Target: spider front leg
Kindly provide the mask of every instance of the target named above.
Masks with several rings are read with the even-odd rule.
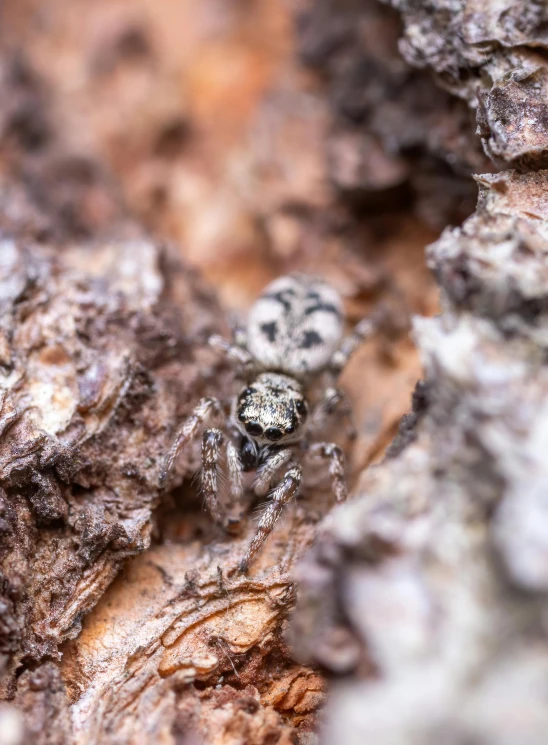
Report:
[[[329,472],[332,482],[332,487],[337,503],[345,501],[348,495],[348,491],[345,476],[345,459],[344,454],[340,447],[332,443],[327,443],[316,443],[309,448],[307,455],[312,459],[320,459],[329,461]]]
[[[212,335],[208,341],[209,345],[215,350],[224,354],[227,358],[238,366],[242,375],[245,379],[250,378],[254,372],[254,363],[253,358],[248,351],[238,344],[233,344],[222,337],[218,335]],[[241,335],[236,337],[241,339]]]
[[[235,502],[239,502],[243,495],[243,467],[238,450],[230,439],[227,439],[226,452],[226,456],[229,475],[230,489],[231,498]]]
[[[222,523],[224,514],[219,498],[219,459],[224,437],[222,431],[216,428],[206,429],[203,435],[202,444],[202,466],[200,474],[201,491],[207,508],[216,523]]]
[[[258,470],[256,479],[254,485],[254,491],[259,496],[265,496],[268,492],[274,479],[280,470],[288,464],[292,456],[292,452],[288,447],[274,452],[266,461],[262,467]]]
[[[201,489],[207,508],[215,521],[229,531],[233,531],[240,523],[239,519],[231,518],[226,519],[226,513],[219,495],[219,484],[220,462],[222,447],[225,436],[221,430],[216,428],[211,428],[204,432],[202,443],[202,467],[200,475]],[[239,502],[243,494],[243,470],[238,450],[227,436],[225,450],[226,462],[228,470],[230,494],[233,502]]]
[[[260,549],[271,532],[282,513],[285,506],[299,493],[302,475],[302,470],[300,466],[295,464],[290,467],[287,471],[281,482],[273,490],[269,496],[270,500],[258,524],[256,534],[251,542],[245,555],[239,566],[240,572],[246,573],[250,562]]]
[[[224,421],[224,416],[221,404],[216,398],[203,398],[195,408],[193,412],[185,421],[177,432],[172,445],[166,456],[165,461],[159,476],[159,484],[160,488],[164,487],[170,472],[173,468],[175,461],[182,447],[190,443],[197,435],[200,427],[211,415],[217,419],[219,424]]]

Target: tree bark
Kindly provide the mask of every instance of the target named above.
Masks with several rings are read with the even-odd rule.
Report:
[[[227,3],[222,17],[217,3],[146,2],[42,3],[6,3],[0,35],[0,573],[1,734],[13,742],[107,745],[116,743],[217,744],[420,742],[542,743],[547,724],[541,693],[545,681],[544,391],[546,202],[543,5],[500,9],[498,3],[448,3],[299,2],[291,17],[274,2]],[[295,269],[325,273],[342,292],[352,321],[382,302],[392,320],[357,358],[344,381],[354,403],[359,438],[350,447],[354,499],[335,511],[323,483],[310,484],[245,577],[234,572],[255,528],[250,503],[244,505],[240,534],[230,536],[211,524],[192,483],[199,455],[195,448],[184,450],[165,493],[157,487],[161,463],[175,429],[203,394],[231,399],[233,371],[205,347],[209,333],[228,333],[227,310],[243,310],[268,278]],[[407,337],[409,314],[432,315],[438,301],[421,252],[447,221],[459,222],[473,210],[476,172],[480,196],[476,212],[459,228],[447,229],[428,250],[427,261],[441,289],[441,316],[415,320],[413,333],[425,369],[409,414],[397,425],[421,371],[417,354]]]
[[[546,567],[546,366],[546,257],[548,173],[543,171],[548,137],[543,111],[545,4],[534,3],[501,9],[494,4],[403,3],[396,3],[406,25],[401,49],[412,64],[433,67],[441,84],[477,109],[479,131],[486,153],[505,169],[498,174],[478,176],[479,198],[476,213],[457,229],[447,229],[428,250],[428,260],[442,291],[442,313],[435,319],[417,318],[413,330],[426,372],[416,395],[414,412],[405,418],[384,462],[363,474],[353,502],[330,517],[311,554],[299,568],[299,603],[294,622],[294,647],[336,677],[326,712],[324,743],[486,743],[544,743],[548,715],[542,693],[548,674],[545,617]]]

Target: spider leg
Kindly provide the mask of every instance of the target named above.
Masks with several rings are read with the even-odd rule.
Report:
[[[348,495],[348,493],[345,476],[345,459],[344,454],[340,447],[332,443],[314,443],[309,449],[307,455],[311,458],[317,458],[329,461],[329,472],[332,482],[332,488],[338,503],[345,501]]]
[[[321,431],[325,429],[329,419],[332,416],[337,415],[346,420],[347,433],[353,440],[357,434],[352,415],[352,411],[346,394],[338,388],[330,386],[326,389],[322,398],[316,405],[312,414],[311,421],[311,427],[317,431]]]
[[[379,327],[382,315],[382,311],[378,310],[360,321],[355,327],[351,334],[344,338],[338,350],[334,352],[329,365],[329,371],[336,380],[354,353],[361,344],[375,333]]]
[[[245,350],[247,349],[247,334],[245,329],[242,325],[234,323],[232,329],[233,337],[233,341],[235,345]]]
[[[258,470],[256,479],[254,485],[254,491],[259,496],[266,496],[276,475],[282,468],[288,464],[292,456],[292,451],[288,448],[280,450],[275,451],[266,461],[262,467]]]
[[[241,314],[237,311],[234,310],[228,313],[228,323],[231,333],[232,344],[244,350],[247,350],[247,333],[245,325],[242,320]]]
[[[248,548],[246,553],[239,566],[240,571],[245,573],[250,562],[262,546],[268,536],[272,531],[275,524],[280,517],[285,506],[298,494],[300,487],[302,474],[302,470],[300,466],[294,464],[289,468],[281,481],[272,491],[269,496],[270,500],[258,524],[257,531]]]
[[[215,521],[221,524],[223,517],[223,512],[219,498],[219,459],[224,437],[222,431],[216,428],[211,428],[204,431],[202,442],[202,468],[200,474],[201,489],[207,508]]]
[[[249,378],[254,373],[254,363],[253,358],[249,352],[241,346],[230,342],[218,335],[212,335],[208,341],[209,345],[215,350],[222,353],[231,361],[237,364],[245,378]]]
[[[242,498],[244,494],[243,477],[243,465],[241,460],[239,451],[229,437],[227,437],[226,444],[226,460],[228,469],[229,481],[229,487],[231,499],[231,509],[235,504],[240,508],[237,513],[232,510],[223,523],[224,529],[231,533],[238,533],[240,528],[243,514],[243,502]]]
[[[224,419],[221,404],[217,399],[211,398],[203,398],[197,405],[192,413],[183,423],[177,432],[172,445],[166,456],[162,469],[159,476],[159,486],[163,488],[172,469],[176,459],[182,447],[192,441],[196,436],[200,426],[212,413],[220,420]]]
[[[233,501],[240,501],[243,494],[243,469],[238,450],[230,439],[227,439],[226,446],[226,456],[229,475],[230,489],[230,493]]]

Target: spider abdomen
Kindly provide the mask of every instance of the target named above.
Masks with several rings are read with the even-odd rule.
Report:
[[[343,310],[341,298],[336,290],[322,280],[304,275],[295,274],[280,278],[268,285],[252,307],[248,317],[247,340],[249,353],[263,369],[280,371],[288,375],[300,377],[319,372],[326,367],[339,344],[343,333]]]

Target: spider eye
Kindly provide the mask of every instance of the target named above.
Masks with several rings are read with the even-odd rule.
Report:
[[[302,415],[305,415],[307,411],[307,407],[304,401],[300,399],[299,399],[295,402],[295,406],[298,413]]]
[[[292,424],[287,426],[285,429],[285,434],[287,435],[292,434],[295,432],[296,428],[296,423],[292,423]]]
[[[273,427],[266,429],[265,435],[269,440],[273,441],[277,441],[283,437],[283,433],[281,429]]]
[[[263,431],[262,427],[258,422],[254,421],[250,421],[245,424],[245,428],[248,433],[253,436],[258,436],[262,435]]]

